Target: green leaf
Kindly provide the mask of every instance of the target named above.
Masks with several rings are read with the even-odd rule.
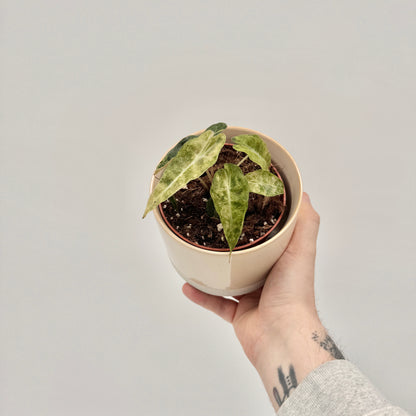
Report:
[[[223,133],[215,135],[210,129],[199,136],[188,141],[183,145],[176,155],[165,168],[162,176],[149,198],[143,218],[153,209],[159,204],[167,199],[188,183],[202,175],[207,169],[216,163],[220,151],[225,143],[226,137]]]
[[[169,151],[158,165],[156,169],[156,173],[162,168],[172,159],[176,156],[181,147],[188,141],[191,139],[198,137],[194,135],[190,135],[182,139],[176,144],[174,148],[173,148]]]
[[[284,186],[283,183],[277,176],[270,172],[265,170],[256,170],[245,175],[249,185],[249,190],[251,192],[270,197],[278,195],[283,194],[284,190]]]
[[[219,218],[219,216],[215,209],[215,208],[212,197],[210,197],[207,202],[206,205],[206,209],[208,216],[213,217]]]
[[[227,128],[227,124],[222,122],[221,122],[214,124],[207,128],[206,130],[210,130],[214,132],[214,134],[217,134],[221,132]]]
[[[262,139],[257,135],[252,135],[244,134],[237,136],[233,137],[232,140],[235,143],[234,148],[235,150],[243,152],[247,154],[251,160],[261,166],[262,169],[268,171],[271,163],[271,156],[269,151],[266,145]]]
[[[169,199],[169,200],[171,204],[177,213],[178,211],[179,213],[178,205],[175,197],[172,195]]]
[[[247,180],[238,166],[226,163],[223,169],[217,170],[214,176],[210,192],[216,210],[223,226],[224,233],[230,249],[230,254],[236,245],[241,234],[246,213],[248,206],[249,192],[249,188]]]

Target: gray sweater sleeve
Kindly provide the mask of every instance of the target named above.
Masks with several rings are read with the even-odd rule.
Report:
[[[279,410],[276,416],[377,416],[404,416],[409,414],[403,410],[390,404],[359,370],[355,365],[346,360],[334,360],[323,364],[308,375],[292,393]]]

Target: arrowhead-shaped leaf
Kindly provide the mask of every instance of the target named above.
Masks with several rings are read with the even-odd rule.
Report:
[[[214,175],[210,193],[214,203],[215,208],[220,218],[223,228],[231,253],[236,245],[241,234],[246,212],[248,207],[249,189],[247,180],[238,166],[226,163],[223,169],[217,170]]]
[[[176,155],[165,168],[162,176],[149,198],[143,218],[153,209],[159,204],[167,199],[188,183],[202,175],[207,169],[216,163],[219,153],[225,142],[226,138],[225,134],[221,133],[214,136],[214,134],[211,130],[207,130],[199,136],[188,141],[183,145]]]
[[[169,151],[158,165],[156,169],[156,173],[162,168],[172,159],[176,156],[181,147],[188,141],[193,138],[194,138],[198,137],[195,135],[191,135],[182,139],[176,144],[174,148],[173,148]]]
[[[283,194],[284,190],[284,186],[283,183],[277,176],[270,172],[265,170],[256,170],[245,175],[249,185],[250,192],[256,193],[265,196],[270,197],[278,195]]]
[[[232,140],[235,143],[234,148],[235,150],[240,151],[246,153],[251,160],[261,166],[262,169],[268,171],[271,163],[271,156],[269,151],[266,145],[262,139],[257,135],[251,135],[246,134],[233,137]]]
[[[184,144],[191,139],[199,137],[195,135],[189,135],[182,139],[169,151],[158,165],[156,169],[155,174],[161,171],[161,169],[169,163],[171,159],[173,159]],[[210,130],[217,134],[221,132],[227,128],[227,123],[219,122],[208,127],[205,131]]]

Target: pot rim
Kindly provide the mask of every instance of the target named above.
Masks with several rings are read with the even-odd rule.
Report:
[[[261,243],[243,250],[234,250],[231,254],[233,256],[239,256],[249,252],[251,253],[257,251],[270,244],[281,235],[285,233],[296,219],[301,206],[303,190],[303,185],[299,169],[295,161],[288,151],[278,142],[267,135],[253,129],[236,126],[227,126],[226,130],[238,130],[242,134],[257,134],[265,138],[273,143],[281,149],[286,156],[291,162],[296,171],[299,182],[299,189],[300,197],[296,205],[297,206],[292,205],[293,213],[287,220],[281,230],[271,238]],[[210,253],[210,255],[219,256],[230,256],[229,250],[223,251],[216,251],[205,247],[201,248],[185,241],[170,230],[159,211],[159,207],[156,207],[153,212],[156,219],[166,233],[179,243],[193,250],[203,253]],[[155,176],[153,174],[151,185],[151,189],[155,180]],[[195,135],[200,134],[204,131],[201,130],[194,133]]]

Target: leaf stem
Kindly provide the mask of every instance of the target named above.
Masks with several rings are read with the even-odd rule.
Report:
[[[209,191],[209,188],[205,182],[200,176],[199,178],[198,178],[201,183],[206,190]]]
[[[212,184],[213,178],[213,176],[211,172],[211,168],[209,168],[206,172],[207,175],[209,179],[210,183],[211,184]]]
[[[248,158],[248,155],[247,155],[236,165],[239,166]]]

